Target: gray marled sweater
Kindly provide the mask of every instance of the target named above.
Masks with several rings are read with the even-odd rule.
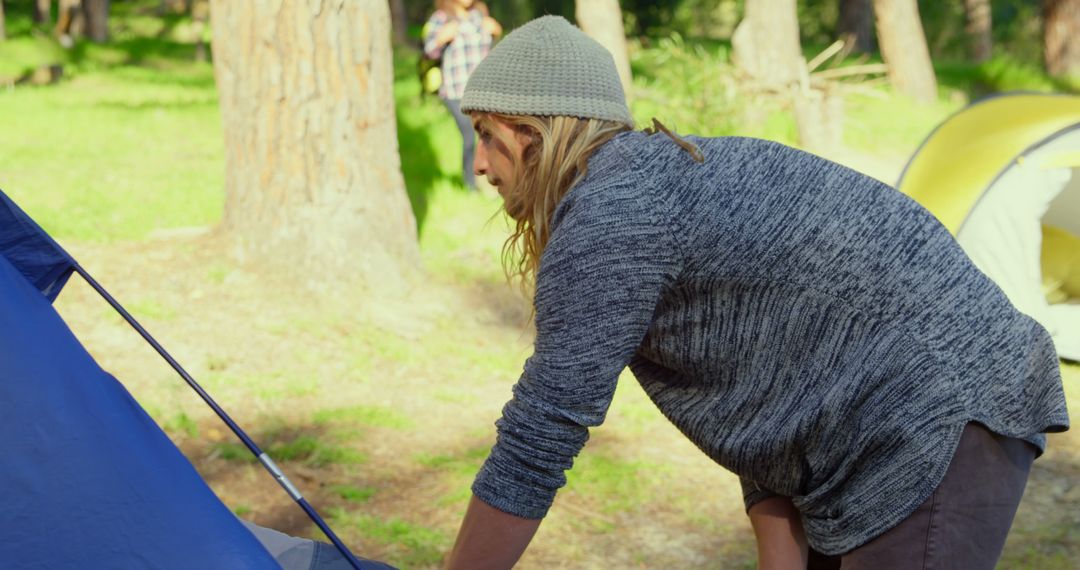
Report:
[[[536,344],[498,424],[498,441],[472,487],[477,497],[500,510],[527,518],[543,518],[591,427],[602,424],[620,373],[628,365],[663,414],[712,459],[742,477],[748,506],[772,493],[788,496],[799,510],[811,546],[833,555],[859,546],[897,524],[930,495],[944,475],[964,425],[974,420],[1001,434],[1024,439],[1043,449],[1046,432],[1067,430],[1068,420],[1055,349],[1045,329],[1012,307],[1000,290],[971,264],[946,230],[924,209],[892,188],[844,167],[781,145],[748,138],[691,139],[704,151],[705,164],[699,164],[664,135],[620,134],[590,158],[588,176],[558,204],[536,283]]]

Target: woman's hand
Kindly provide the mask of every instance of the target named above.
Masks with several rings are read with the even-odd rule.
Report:
[[[503,30],[500,24],[492,17],[487,16],[482,19],[482,29],[492,36],[497,37],[501,36]]]
[[[442,26],[437,33],[435,39],[435,43],[440,47],[451,43],[456,37],[459,27],[459,22],[455,19],[451,19]]]
[[[773,496],[758,503],[749,509],[748,514],[756,537],[758,554],[758,570],[805,570],[807,566],[808,546],[798,512],[788,497]]]

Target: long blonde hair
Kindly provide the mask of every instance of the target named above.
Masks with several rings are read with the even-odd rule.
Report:
[[[515,223],[515,227],[503,246],[502,258],[504,270],[509,281],[520,279],[521,285],[526,289],[535,283],[541,256],[550,236],[550,221],[556,207],[567,192],[585,176],[589,158],[595,150],[619,133],[631,130],[627,125],[611,121],[560,116],[550,117],[508,115],[485,113],[478,116],[481,126],[490,121],[497,121],[512,127],[514,134],[526,140],[520,163],[515,165],[514,175],[504,196],[505,211]],[[487,131],[498,139],[503,139],[502,131],[487,123]],[[501,140],[506,149],[511,141]]]

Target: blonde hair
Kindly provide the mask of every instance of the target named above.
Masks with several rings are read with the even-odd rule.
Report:
[[[485,113],[478,116],[481,126],[490,121],[497,121],[511,127],[515,135],[525,139],[521,162],[515,165],[513,177],[504,196],[505,211],[515,223],[514,229],[504,244],[502,254],[503,266],[508,280],[520,279],[522,287],[527,288],[535,283],[541,256],[550,236],[550,221],[556,207],[569,190],[585,176],[589,158],[595,150],[619,133],[631,130],[629,126],[619,122],[561,116],[548,117],[508,115]],[[507,148],[511,145],[499,130],[487,123],[487,130]]]

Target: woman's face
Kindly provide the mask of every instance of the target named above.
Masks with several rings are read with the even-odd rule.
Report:
[[[478,138],[473,166],[475,174],[485,176],[492,185],[498,188],[499,193],[505,198],[511,189],[509,185],[515,180],[515,170],[521,161],[526,142],[523,136],[508,125],[494,118],[483,120],[480,115],[474,115],[472,119]]]

